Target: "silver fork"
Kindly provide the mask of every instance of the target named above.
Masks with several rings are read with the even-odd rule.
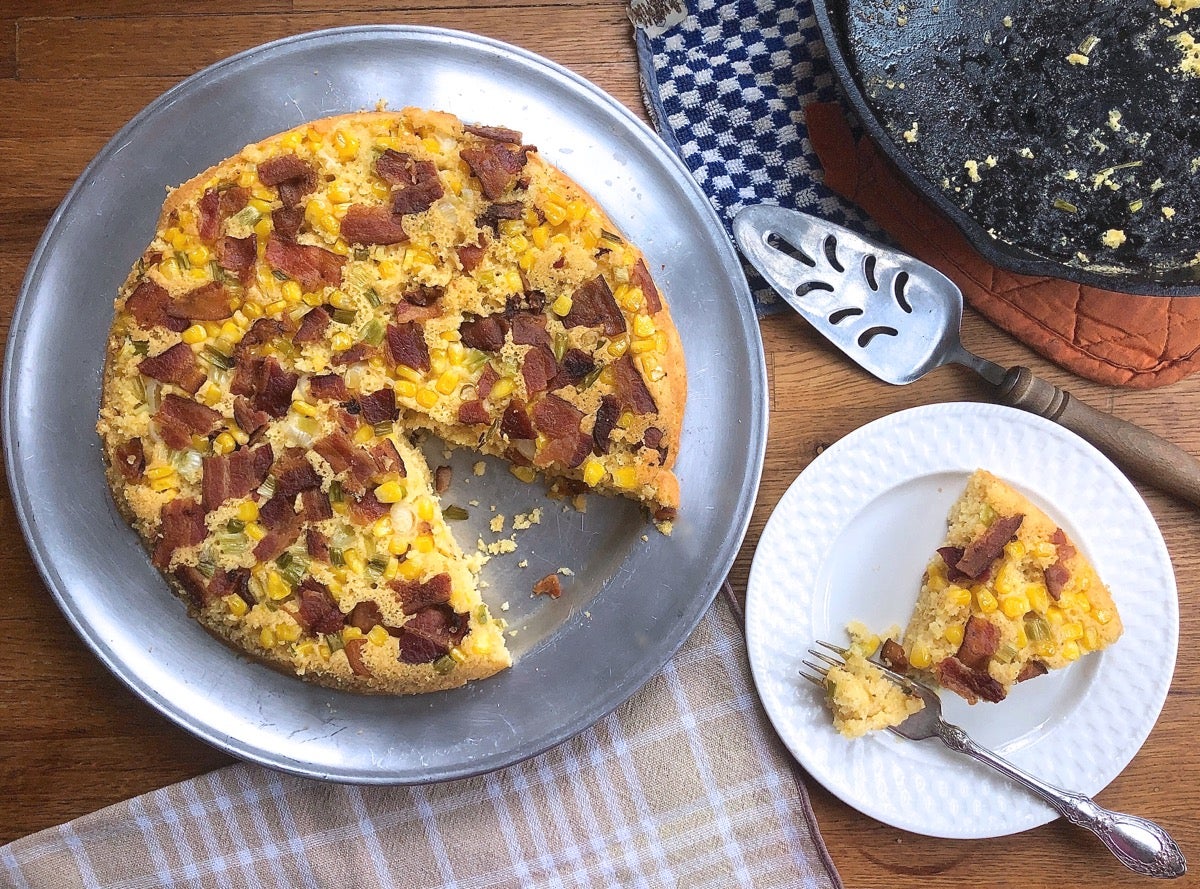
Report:
[[[923,699],[924,708],[889,730],[902,737],[917,741],[935,737],[952,749],[988,765],[1039,795],[1071,823],[1090,829],[1126,867],[1139,874],[1161,878],[1178,878],[1186,873],[1186,860],[1179,846],[1162,827],[1147,819],[1106,809],[1084,794],[1062,790],[1027,773],[970,739],[964,730],[942,719],[940,698],[933,688],[872,661],[888,679]],[[822,663],[802,662],[817,675],[801,671],[800,675],[825,690],[828,666],[842,667],[849,650],[818,639],[816,644],[837,654],[839,658],[811,648],[808,653]]]

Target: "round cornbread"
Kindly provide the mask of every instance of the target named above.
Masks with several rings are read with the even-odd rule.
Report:
[[[525,481],[542,471],[564,495],[593,491],[637,499],[668,533],[680,502],[674,472],[687,390],[681,341],[645,261],[588,195],[511,129],[464,125],[452,115],[409,108],[326,117],[251,145],[169,193],[153,239],[119,291],[108,345],[98,429],[115,503],[149,548],[154,562],[205,628],[252,657],[322,684],[365,692],[414,693],[454,687],[510,666],[502,625],[480,600],[473,561],[465,557],[446,524],[437,494],[440,486],[409,437],[418,430],[433,431],[448,443],[505,458]]]

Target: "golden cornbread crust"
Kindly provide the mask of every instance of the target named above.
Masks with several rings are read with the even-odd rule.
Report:
[[[119,291],[107,351],[98,429],[113,499],[175,591],[210,633],[260,661],[315,682],[356,691],[399,694],[440,690],[492,675],[510,665],[502,621],[492,617],[477,591],[477,561],[465,557],[445,521],[436,480],[410,436],[427,429],[451,444],[502,457],[527,481],[542,471],[564,493],[598,492],[638,499],[666,531],[680,502],[675,463],[687,390],[682,344],[644,259],[587,194],[509,129],[465,125],[450,114],[408,108],[326,117],[249,146],[169,193],[153,239]]]
[[[1013,684],[1066,666],[1091,651],[1101,650],[1117,640],[1123,627],[1109,591],[1089,561],[1053,519],[1001,479],[980,468],[970,478],[965,490],[950,510],[945,547],[929,561],[914,612],[902,639],[910,666],[933,677],[968,699],[1001,700]],[[990,532],[996,538],[995,559],[980,558],[983,569],[957,560],[959,550],[966,552]],[[963,663],[981,680],[977,685],[968,673],[966,689],[958,687]],[[1019,515],[1020,523],[1012,533],[995,534],[999,522],[1014,523]],[[952,563],[968,568],[973,576],[967,576]]]

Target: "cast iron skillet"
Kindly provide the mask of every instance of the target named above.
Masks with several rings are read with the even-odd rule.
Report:
[[[1180,71],[1185,49],[1177,37],[1188,32],[1188,21],[1146,0],[814,0],[816,17],[841,86],[866,130],[918,191],[948,215],[989,261],[1023,274],[1053,276],[1123,292],[1156,295],[1200,295],[1200,78]]]

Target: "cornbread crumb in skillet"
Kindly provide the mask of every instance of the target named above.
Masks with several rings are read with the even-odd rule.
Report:
[[[327,117],[251,145],[168,194],[154,238],[120,290],[109,340],[98,429],[115,502],[151,551],[155,563],[207,630],[255,658],[318,683],[364,692],[413,693],[454,687],[509,667],[502,622],[492,617],[478,592],[479,556],[465,557],[446,522],[436,480],[410,435],[427,429],[451,444],[502,457],[527,482],[541,472],[567,497],[591,491],[637,499],[667,532],[680,502],[675,462],[687,389],[681,342],[645,261],[586,193],[505,127],[465,126],[453,115],[410,108]]]

